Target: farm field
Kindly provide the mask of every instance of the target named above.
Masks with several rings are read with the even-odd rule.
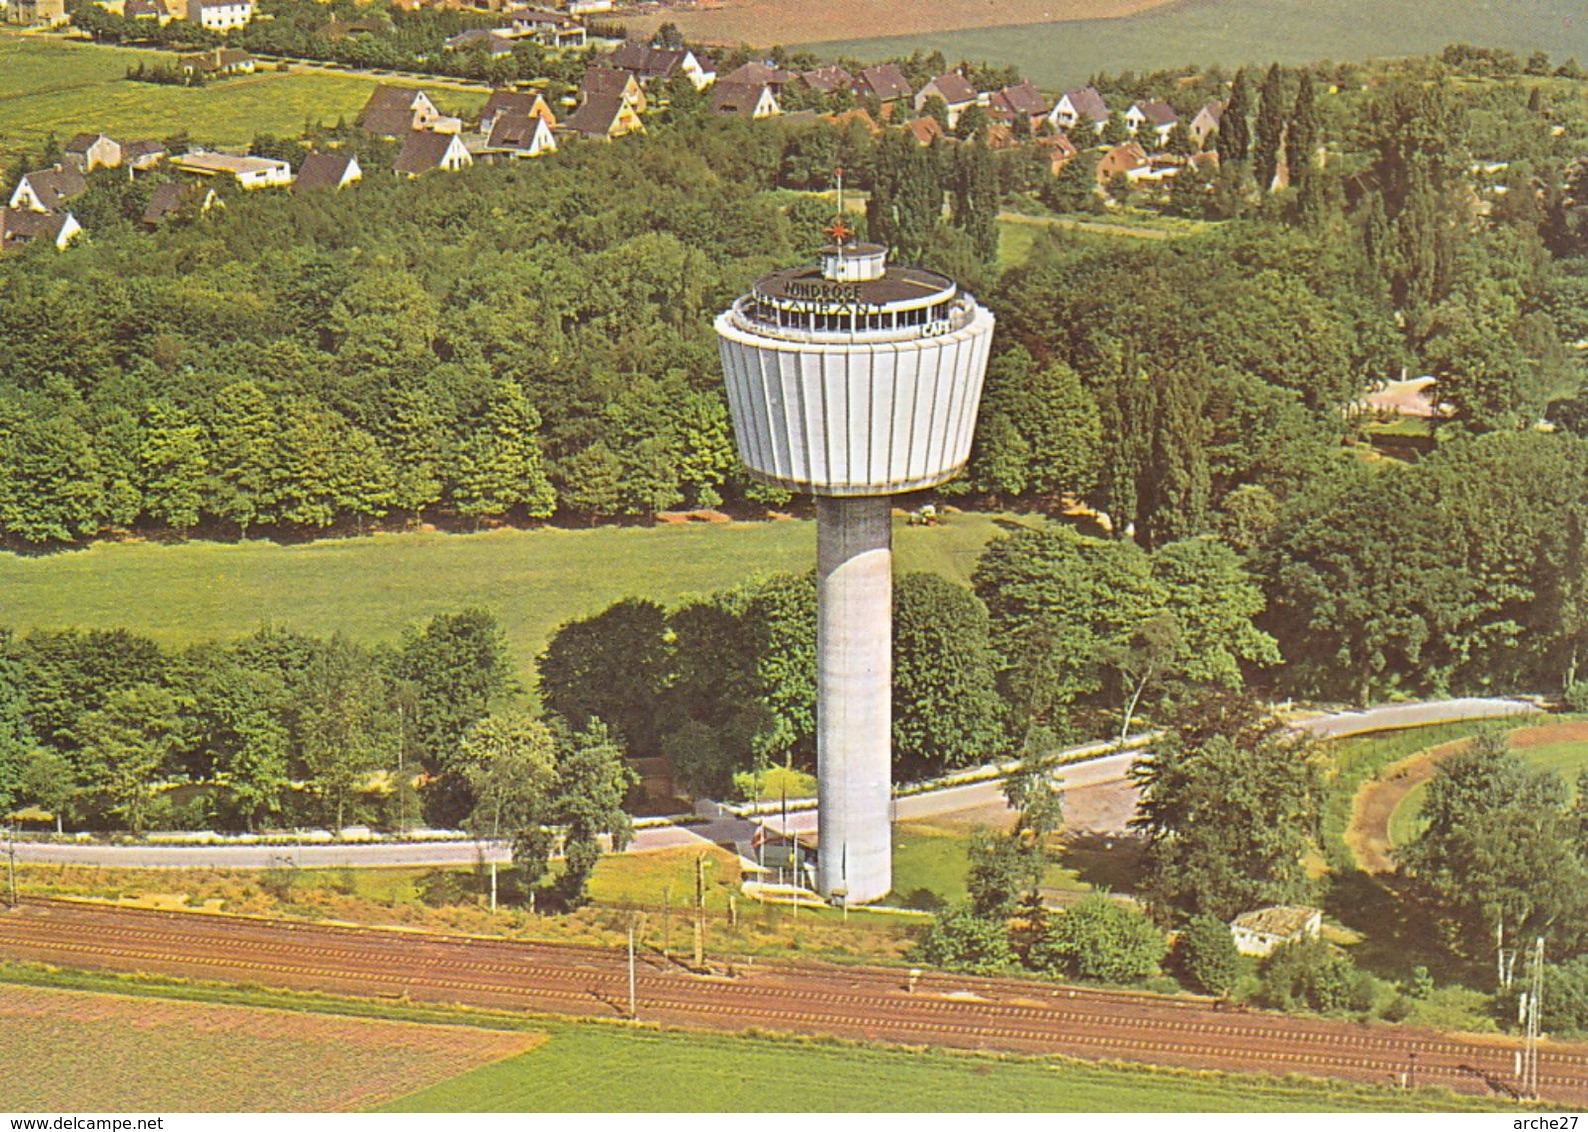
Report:
[[[1059,18],[1016,26],[979,27],[963,21],[957,30],[915,30],[869,37],[825,35],[781,42],[829,56],[848,55],[867,61],[922,50],[941,50],[950,61],[967,58],[1014,66],[1040,86],[1054,91],[1083,83],[1094,73],[1181,67],[1193,61],[1199,66],[1309,62],[1322,59],[1349,60],[1439,52],[1446,44],[1465,42],[1518,51],[1546,50],[1559,62],[1572,55],[1588,60],[1588,24],[1578,0],[1515,0],[1509,3],[1449,3],[1442,0],[1340,0],[1324,5],[1303,0],[1181,0],[1112,18]],[[751,39],[761,46],[777,41]]]
[[[57,38],[0,31],[0,159],[35,150],[52,132],[62,141],[79,131],[103,131],[122,138],[165,137],[184,130],[197,140],[221,146],[244,146],[258,133],[298,136],[306,120],[329,123],[356,116],[380,76],[301,70],[285,73],[270,69],[196,89],[129,82],[124,77],[127,67],[171,58],[171,53],[79,43]],[[482,94],[443,89],[445,82],[425,83],[445,110],[475,106],[484,99]]]
[[[162,1001],[81,991],[0,985],[0,1028],[6,1033],[5,1107],[13,1111],[354,1111],[412,1091],[417,1082],[443,1082],[484,1063],[523,1053],[542,1039],[537,1034],[322,1015],[193,1002]]]
[[[549,1041],[529,1053],[488,1066],[380,1106],[380,1111],[556,1111],[703,1112],[902,1111],[919,1112],[1374,1111],[1450,1111],[1489,1106],[1480,1100],[1441,1094],[1411,1094],[1274,1078],[1181,1073],[1064,1061],[953,1054],[944,1052],[622,1029],[608,1025],[555,1029]]]
[[[1010,0],[994,5],[975,0],[947,0],[926,6],[899,0],[728,0],[724,3],[669,8],[652,15],[624,16],[624,24],[633,31],[653,31],[664,22],[673,22],[691,41],[736,45],[740,43],[767,46],[852,35],[902,36],[984,26],[1116,17],[1162,4],[1167,0]]]
[[[285,545],[270,543],[100,543],[79,551],[32,557],[0,555],[0,625],[21,631],[33,628],[127,628],[173,646],[241,636],[267,622],[321,635],[340,632],[361,640],[396,640],[404,626],[476,604],[496,613],[522,679],[530,680],[533,660],[557,625],[590,614],[625,596],[645,596],[666,603],[731,587],[759,572],[810,570],[814,563],[814,521],[779,521],[569,529],[503,530],[475,534],[403,533]],[[895,523],[896,569],[927,571],[966,581],[982,548],[1007,518],[985,513],[956,513],[934,528]]]

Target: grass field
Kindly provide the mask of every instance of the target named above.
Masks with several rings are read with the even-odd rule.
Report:
[[[731,587],[759,572],[810,570],[814,562],[814,523],[803,519],[746,523],[494,531],[477,534],[407,533],[287,545],[268,543],[96,544],[84,550],[34,557],[0,555],[0,624],[12,628],[123,627],[174,646],[241,636],[267,621],[324,636],[337,631],[362,640],[395,640],[405,626],[473,604],[497,614],[521,677],[528,682],[532,663],[554,627],[633,594],[667,602]],[[964,512],[932,528],[895,524],[896,569],[927,571],[966,581],[984,544],[998,531],[999,516]]]
[[[1574,55],[1588,61],[1588,26],[1579,0],[1509,0],[1505,3],[1438,0],[1338,0],[1324,5],[1306,0],[1181,0],[1119,18],[1058,20],[1000,27],[962,26],[962,30],[875,36],[817,36],[799,44],[826,56],[849,55],[866,60],[940,49],[949,60],[968,58],[1016,66],[1025,77],[1052,91],[1080,84],[1096,72],[1142,71],[1187,65],[1291,63],[1436,53],[1449,43],[1466,42],[1524,52],[1543,49],[1559,61]]]
[[[483,1063],[520,1054],[540,1040],[534,1034],[253,1009],[237,1006],[151,1000],[90,992],[0,985],[0,1028],[5,1034],[6,1079],[2,1102],[8,1110],[101,1112],[354,1111],[409,1093],[420,1082],[443,1082]]]
[[[298,136],[307,120],[330,124],[345,116],[350,122],[360,111],[379,76],[303,70],[285,74],[272,69],[194,89],[125,81],[127,67],[171,58],[169,53],[95,45],[36,35],[0,32],[0,159],[33,150],[52,132],[63,142],[78,131],[103,131],[119,138],[165,137],[186,129],[195,139],[221,146],[243,146],[259,133]],[[444,82],[426,82],[426,88],[447,112],[483,103],[484,94],[442,89]]]

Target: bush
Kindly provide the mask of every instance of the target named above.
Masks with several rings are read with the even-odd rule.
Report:
[[[911,950],[910,959],[953,971],[983,975],[997,974],[1007,966],[1011,958],[1006,928],[1003,923],[977,916],[966,903],[950,905],[935,917],[924,936]]]
[[[421,901],[429,907],[439,907],[464,903],[468,897],[467,887],[457,873],[438,869],[426,873],[415,882],[415,887]]]
[[[1199,915],[1191,920],[1176,942],[1172,956],[1175,972],[1188,988],[1212,995],[1227,997],[1242,974],[1242,962],[1228,925],[1213,916]]]
[[[1339,948],[1320,940],[1308,939],[1279,945],[1263,963],[1258,1002],[1287,1011],[1308,1010],[1326,1014],[1364,1013],[1372,1009],[1375,993],[1375,979],[1359,969]]]
[[[1053,921],[1044,938],[1034,943],[1030,956],[1031,966],[1054,975],[1114,983],[1136,982],[1159,974],[1159,964],[1168,948],[1165,937],[1139,909],[1116,902],[1104,893],[1092,893]]]

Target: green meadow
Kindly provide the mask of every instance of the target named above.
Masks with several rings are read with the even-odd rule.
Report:
[[[1143,71],[1196,65],[1297,64],[1323,59],[1349,60],[1434,53],[1451,43],[1466,42],[1524,53],[1545,49],[1559,62],[1572,55],[1588,62],[1588,24],[1580,0],[1332,0],[1183,0],[1122,18],[1066,21],[882,38],[865,38],[798,45],[826,56],[847,55],[866,60],[940,49],[949,60],[976,59],[1013,66],[1041,87],[1056,90],[1081,84],[1097,72]]]
[[[379,76],[303,70],[280,72],[272,67],[196,89],[126,81],[128,67],[171,60],[171,53],[82,43],[53,36],[0,31],[0,160],[36,149],[53,132],[62,142],[78,131],[105,132],[119,138],[166,137],[185,129],[194,139],[219,146],[244,146],[260,133],[298,136],[307,121],[331,124],[344,117],[351,121],[361,110]],[[484,99],[482,94],[440,89],[445,83],[426,82],[444,109],[473,108]]]
[[[499,530],[474,534],[396,533],[284,545],[270,542],[96,543],[82,550],[35,556],[0,555],[0,625],[14,629],[125,628],[173,646],[242,636],[267,622],[319,635],[340,632],[365,641],[394,641],[405,626],[476,604],[497,615],[522,678],[556,626],[632,595],[668,604],[732,587],[759,573],[810,570],[816,557],[813,521],[791,520],[573,529]],[[966,582],[984,544],[999,531],[995,514],[955,513],[933,528],[895,523],[896,567],[901,571],[928,571]]]

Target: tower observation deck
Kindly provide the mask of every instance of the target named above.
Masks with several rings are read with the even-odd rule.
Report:
[[[818,597],[817,672],[818,888],[827,898],[854,904],[878,900],[891,889],[891,494],[936,486],[960,473],[968,459],[994,325],[994,315],[945,276],[917,268],[889,266],[883,246],[845,242],[841,223],[817,264],[777,271],[762,278],[715,321],[740,457],[753,477],[768,484],[817,496]]]

